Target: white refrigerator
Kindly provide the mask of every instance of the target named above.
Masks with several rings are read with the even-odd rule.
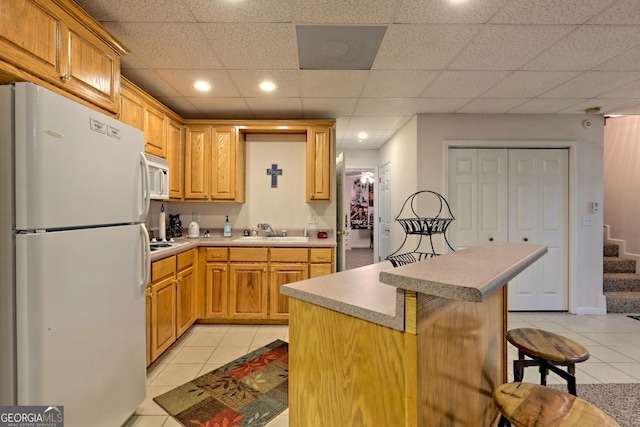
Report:
[[[0,85],[0,406],[44,405],[63,406],[65,427],[121,426],[145,398],[146,367],[145,352],[145,293],[150,263],[148,236],[144,223],[149,206],[143,132],[48,90],[30,83]]]

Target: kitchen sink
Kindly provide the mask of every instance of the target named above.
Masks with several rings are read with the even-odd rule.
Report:
[[[272,236],[268,237],[262,236],[244,236],[232,240],[235,242],[267,242],[296,243],[304,243],[308,242],[309,238],[305,236]]]

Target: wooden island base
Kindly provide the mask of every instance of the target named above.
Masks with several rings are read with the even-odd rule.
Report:
[[[492,391],[506,380],[506,288],[502,288],[480,303],[462,301],[406,291],[405,331],[400,331],[313,304],[292,298],[290,302],[290,339],[289,418],[291,427],[362,426],[386,426],[425,427],[448,426],[489,427],[496,421],[498,412],[492,400]]]

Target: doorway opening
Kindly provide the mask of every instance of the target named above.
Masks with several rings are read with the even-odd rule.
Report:
[[[357,169],[346,169],[345,173],[344,194],[344,206],[345,250],[345,269],[352,269],[374,263],[374,240],[375,232],[374,228],[375,208],[374,191],[375,187],[375,168],[359,168]]]

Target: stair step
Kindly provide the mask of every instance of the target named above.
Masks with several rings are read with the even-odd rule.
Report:
[[[614,257],[604,257],[603,262],[603,268],[604,273],[636,273],[636,261],[631,259],[622,258]]]
[[[603,273],[603,292],[628,292],[635,291],[640,292],[640,274],[630,273]]]
[[[619,256],[619,246],[616,244],[605,244],[604,247],[604,257],[615,257]]]
[[[640,292],[604,292],[607,303],[607,313],[640,313]]]

